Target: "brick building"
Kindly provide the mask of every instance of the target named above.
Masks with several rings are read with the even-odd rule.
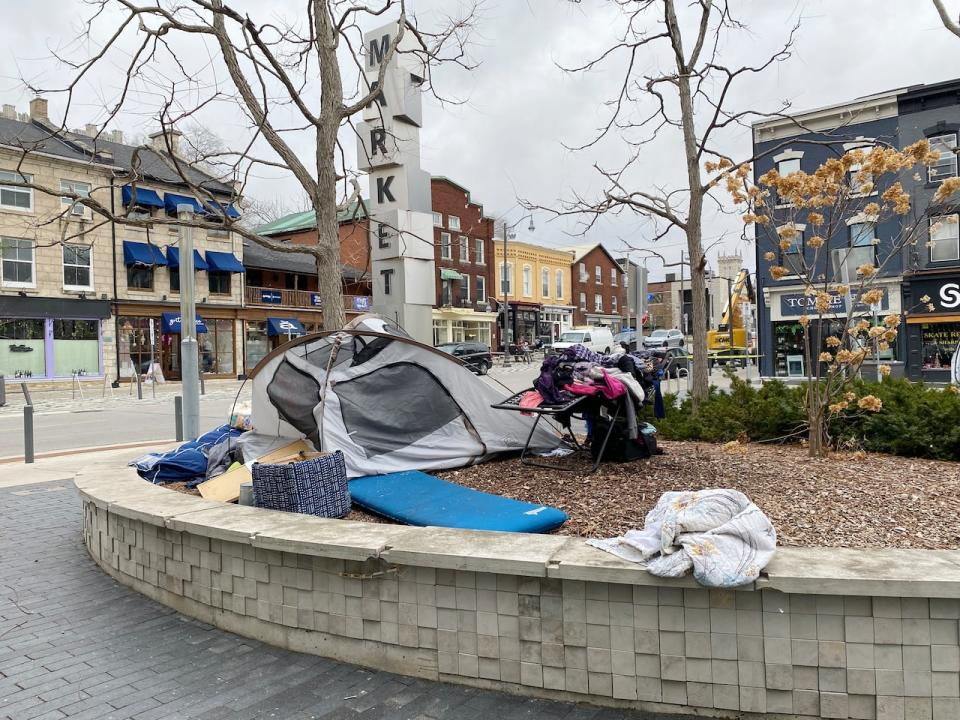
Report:
[[[594,245],[582,245],[566,248],[574,254],[571,269],[572,299],[574,307],[574,324],[578,326],[586,325],[605,326],[610,328],[613,333],[620,332],[625,307],[627,307],[624,280],[625,274],[622,267],[603,245],[598,243]]]
[[[495,292],[494,279],[494,219],[484,216],[482,205],[472,200],[468,189],[445,177],[433,177],[431,183],[436,272],[435,281],[436,302],[433,312],[433,344],[473,340],[492,345],[497,314],[492,309],[492,296]]]

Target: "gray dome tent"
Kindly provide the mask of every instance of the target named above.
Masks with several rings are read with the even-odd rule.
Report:
[[[357,477],[402,471],[453,468],[480,462],[502,453],[521,451],[534,420],[513,412],[492,409],[490,405],[504,399],[502,394],[449,355],[417,342],[392,323],[372,314],[352,320],[342,331],[305,336],[267,355],[253,370],[252,419],[256,434],[244,439],[246,448],[264,450],[277,444],[279,438],[290,440],[304,438],[319,450],[343,450],[349,477]],[[533,450],[551,450],[559,445],[559,435],[540,424],[530,444]]]

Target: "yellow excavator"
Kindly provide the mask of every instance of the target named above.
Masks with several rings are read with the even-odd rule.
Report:
[[[708,345],[708,353],[711,357],[721,355],[717,360],[732,360],[731,355],[747,355],[749,350],[747,333],[743,320],[741,304],[744,300],[754,303],[756,298],[748,269],[742,268],[732,285],[730,296],[717,329],[708,331],[707,341]]]

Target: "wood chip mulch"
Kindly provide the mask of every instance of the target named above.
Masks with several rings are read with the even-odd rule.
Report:
[[[560,508],[570,516],[558,534],[588,537],[609,537],[643,526],[644,517],[664,491],[728,487],[743,491],[771,519],[778,533],[778,545],[871,548],[960,549],[960,463],[923,460],[871,453],[836,453],[826,460],[812,459],[798,446],[729,443],[721,444],[661,441],[664,454],[630,464],[603,463],[595,474],[587,474],[591,464],[581,457],[561,459],[577,472],[564,472],[527,466],[514,459],[494,461],[466,468],[434,473],[438,476],[483,491]],[[390,522],[355,509],[345,519],[369,522]],[[199,494],[179,482],[164,487],[189,494]]]
[[[436,474],[449,480],[484,491],[563,509],[571,517],[558,533],[588,537],[609,537],[643,526],[644,517],[664,491],[728,487],[742,491],[768,515],[778,532],[778,544],[788,546],[960,549],[960,463],[932,461],[870,453],[836,453],[826,460],[812,460],[800,446],[727,443],[661,442],[664,453],[647,460],[623,464],[605,463],[591,476],[588,462],[576,460],[581,472],[561,472],[522,465],[516,458]]]

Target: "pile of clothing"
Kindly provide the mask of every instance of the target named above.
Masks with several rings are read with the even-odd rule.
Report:
[[[173,482],[185,482],[187,487],[192,488],[208,479],[225,472],[234,462],[243,462],[238,441],[244,431],[226,424],[203,434],[195,440],[189,441],[168,452],[150,452],[130,463],[141,477],[155,484],[163,484]]]

